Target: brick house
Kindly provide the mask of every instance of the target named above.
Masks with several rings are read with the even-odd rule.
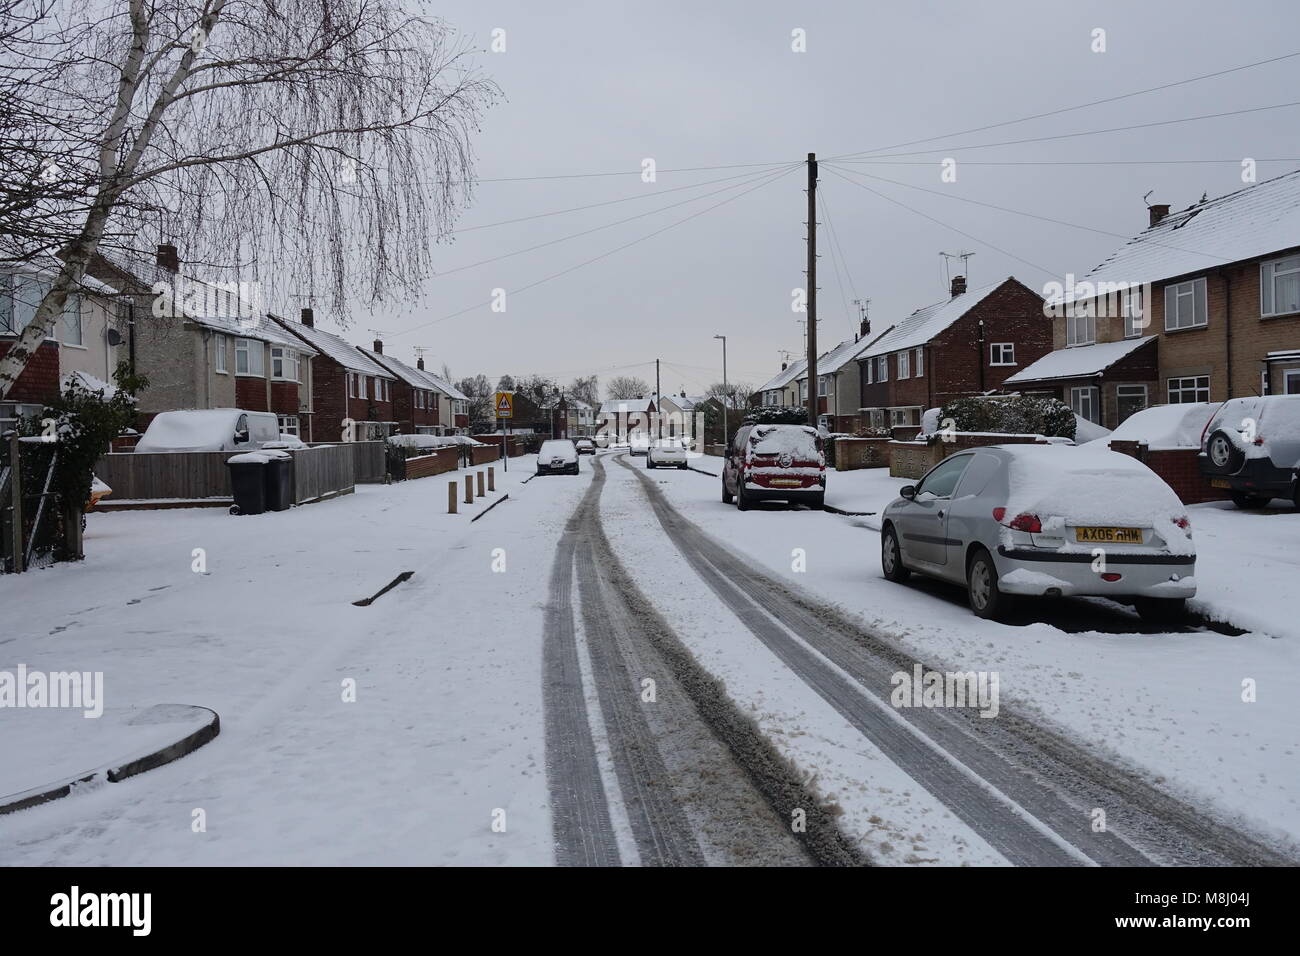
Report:
[[[393,390],[393,413],[396,423],[396,432],[404,434],[439,434],[440,418],[436,389],[422,371],[405,363],[391,355],[384,354],[382,341],[376,338],[373,349],[357,348],[369,359],[392,374],[396,380]]]
[[[311,404],[314,412],[306,440],[321,442],[374,439],[388,436],[397,423],[394,411],[394,393],[397,377],[339,336],[315,327],[313,309],[303,308],[300,322],[295,323],[273,316],[274,321],[287,333],[319,354],[314,360],[311,381]],[[345,427],[345,420],[354,424],[350,431]]]
[[[1058,395],[1084,417],[1112,428],[1133,412],[1148,405],[1212,401],[1262,394],[1300,394],[1300,170],[1170,213],[1168,205],[1149,206],[1149,226],[1081,280],[1052,299],[1054,349],[1079,354],[1062,360],[1053,356],[1013,377],[1016,388]],[[1126,342],[1143,346],[1125,353],[1125,360],[1104,367],[1086,353],[1103,358]],[[1066,369],[1090,370],[1083,380],[1053,377],[1064,361]]]
[[[751,402],[760,405],[785,407],[800,404],[798,380],[802,377],[807,365],[806,358],[792,363],[783,363],[780,372],[758,389],[751,397]]]
[[[630,434],[637,433],[649,436],[652,432],[654,417],[657,413],[657,407],[653,397],[640,396],[634,399],[611,399],[602,403],[596,417],[595,434],[607,436],[610,441],[626,441]]]
[[[1052,347],[1052,322],[1044,316],[1042,297],[1013,277],[967,292],[965,276],[953,278],[950,299],[919,310],[870,341],[857,355],[860,377],[861,427],[883,428],[919,425],[923,411],[956,399],[1000,390],[1009,376],[1048,353]]]
[[[119,338],[117,353],[151,381],[139,398],[137,427],[145,427],[157,412],[179,409],[236,408],[276,413],[282,432],[304,437],[310,432],[312,360],[317,350],[286,333],[272,318],[260,312],[257,290],[246,283],[219,283],[199,279],[182,269],[175,247],[160,244],[155,260],[95,254],[88,266],[88,273],[116,292],[114,326]]]
[[[817,358],[817,379],[818,425],[830,432],[854,433],[862,426],[861,403],[861,372],[857,361],[872,343],[869,337],[869,325],[865,320],[852,340],[845,340]],[[802,373],[796,380],[797,404],[805,405],[807,400],[808,376]]]

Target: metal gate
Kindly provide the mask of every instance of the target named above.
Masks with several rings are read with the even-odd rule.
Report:
[[[53,483],[59,459],[57,443],[39,440],[21,440],[10,432],[0,444],[0,572],[13,573],[34,568],[49,567],[70,551],[61,498]]]

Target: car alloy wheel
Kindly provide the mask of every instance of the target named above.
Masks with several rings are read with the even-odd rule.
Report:
[[[967,571],[968,598],[971,609],[977,616],[987,619],[997,619],[1008,609],[1009,599],[999,591],[997,571],[987,550],[979,548],[970,559]]]
[[[882,569],[886,579],[898,583],[905,581],[910,575],[910,570],[905,567],[901,560],[901,551],[894,526],[890,525],[883,530],[881,537],[881,555]]]
[[[1239,470],[1244,461],[1244,455],[1224,431],[1216,431],[1209,439],[1206,445],[1206,453],[1210,463],[1215,470],[1221,473],[1231,474]]]

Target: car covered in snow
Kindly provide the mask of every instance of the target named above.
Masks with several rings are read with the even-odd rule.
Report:
[[[537,474],[570,474],[575,475],[579,474],[578,451],[573,441],[565,439],[552,439],[542,443],[537,456]]]
[[[575,446],[579,454],[595,454],[596,448],[595,444],[591,438],[580,438],[575,441]]]
[[[1228,490],[1237,507],[1263,507],[1274,497],[1290,499],[1300,508],[1300,487],[1296,481],[1300,463],[1300,395],[1273,395],[1231,399],[1223,403],[1206,426],[1199,460],[1201,471],[1213,487]]]
[[[1102,448],[1029,444],[981,447],[947,457],[913,485],[904,486],[882,514],[880,538],[884,577],[901,584],[913,571],[966,586],[971,609],[982,618],[998,618],[1006,612],[1015,596],[1100,596],[1135,605],[1143,619],[1173,623],[1182,617],[1186,599],[1195,595],[1195,548],[1185,507],[1167,484],[1135,458]]]
[[[168,411],[155,415],[133,451],[139,453],[214,451],[250,451],[281,440],[278,418],[274,413],[220,408]]]
[[[742,426],[737,432],[724,457],[722,476],[722,501],[729,504],[734,500],[739,510],[747,510],[755,503],[765,500],[784,500],[792,504],[805,504],[818,509],[823,508],[826,483],[826,467],[823,438],[810,426],[787,424],[755,424]]]
[[[654,441],[648,447],[646,458],[646,467],[650,469],[661,467],[675,467],[683,470],[687,468],[686,451],[679,438],[662,438]]]
[[[651,440],[649,436],[639,432],[634,432],[627,438],[627,446],[631,455],[636,456],[646,455],[649,449]]]

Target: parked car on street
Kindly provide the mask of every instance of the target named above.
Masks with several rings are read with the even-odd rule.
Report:
[[[575,441],[575,446],[579,454],[595,454],[596,448],[595,443],[589,438],[580,438]]]
[[[650,445],[650,441],[649,437],[642,433],[634,433],[627,439],[627,445],[631,455],[635,456],[646,455]]]
[[[579,474],[578,451],[573,441],[565,439],[554,439],[543,442],[537,455],[537,474]]]
[[[273,413],[220,408],[182,410],[162,412],[155,416],[133,450],[137,453],[213,451],[247,451],[259,449],[265,444],[278,442],[281,438],[277,416]]]
[[[950,456],[928,471],[917,484],[905,486],[883,512],[880,539],[884,577],[900,584],[914,572],[966,585],[971,610],[982,618],[1002,617],[1015,595],[1059,596],[1094,595],[1134,604],[1144,620],[1175,622],[1183,616],[1186,599],[1196,594],[1194,542],[1185,507],[1169,486],[1137,459],[1106,449],[1030,444],[982,447]]]
[[[1201,471],[1213,487],[1228,490],[1238,508],[1263,507],[1274,497],[1290,499],[1300,509],[1300,484],[1296,481],[1300,462],[1300,395],[1272,395],[1227,400],[1217,411],[1206,427],[1199,459]]]
[[[729,504],[734,500],[739,510],[746,510],[759,501],[776,499],[820,509],[824,504],[826,474],[823,438],[809,426],[786,424],[757,424],[743,426],[737,432],[724,457],[722,476],[722,501]]]
[[[678,438],[662,438],[651,443],[647,451],[646,467],[650,469],[661,467],[675,467],[682,470],[687,469],[686,451]]]

